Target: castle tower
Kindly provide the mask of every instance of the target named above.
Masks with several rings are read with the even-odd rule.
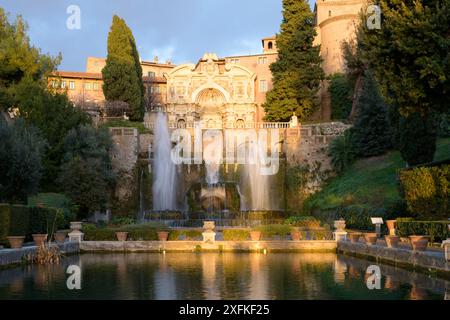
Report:
[[[343,72],[344,68],[344,62],[342,48],[342,42],[354,38],[360,12],[367,0],[317,0],[314,11],[315,15],[317,35],[315,42],[316,45],[321,44],[321,55],[324,61],[323,66],[324,71],[328,75],[338,72]]]

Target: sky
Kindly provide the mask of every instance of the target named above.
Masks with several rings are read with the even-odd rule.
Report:
[[[62,54],[63,59],[59,70],[84,71],[87,56],[106,57],[107,51],[107,38],[113,15],[117,14],[124,19],[133,32],[141,58],[151,62],[158,55],[160,63],[169,59],[176,64],[196,62],[206,52],[216,53],[220,57],[247,54],[257,54],[262,51],[261,39],[278,33],[282,17],[282,0],[0,0],[0,5],[10,16],[10,22],[20,13],[28,24],[31,43],[46,53],[53,55]],[[67,21],[77,21],[70,19],[74,11],[66,12],[71,5],[77,5],[80,11],[80,28],[67,28]],[[312,6],[315,0],[309,0]]]

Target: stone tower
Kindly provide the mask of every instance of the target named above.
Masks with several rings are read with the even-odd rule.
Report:
[[[359,14],[367,0],[317,0],[314,11],[315,14],[317,37],[314,44],[321,44],[321,53],[323,60],[323,69],[327,75],[343,71],[344,67],[344,61],[341,46],[343,41],[354,38],[356,28],[359,18]]]

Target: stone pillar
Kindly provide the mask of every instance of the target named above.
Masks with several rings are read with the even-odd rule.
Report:
[[[204,226],[202,227],[206,230],[202,233],[203,237],[203,242],[208,243],[214,243],[215,241],[215,237],[216,233],[213,230],[215,229],[215,225],[214,221],[204,221]]]
[[[333,232],[334,241],[335,239],[336,241],[337,242],[342,241],[346,241],[347,239],[347,233],[345,230],[346,224],[344,219],[341,219],[334,222],[335,232]]]
[[[76,242],[81,243],[84,239],[84,233],[81,232],[82,226],[82,222],[71,222],[70,228],[71,226],[71,232],[68,234],[70,243],[71,242]]]

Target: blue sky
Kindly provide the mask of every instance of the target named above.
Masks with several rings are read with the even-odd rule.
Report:
[[[10,20],[20,13],[29,25],[30,41],[44,52],[55,55],[61,52],[63,57],[59,70],[84,71],[86,56],[106,57],[107,36],[113,15],[117,14],[125,20],[132,30],[142,59],[151,61],[156,54],[163,61],[170,58],[174,63],[196,62],[205,52],[214,52],[221,56],[248,54],[255,54],[261,52],[261,38],[272,35],[278,32],[282,16],[281,0],[0,0],[0,6],[10,13]],[[69,5],[78,5],[81,11],[81,30],[70,30],[65,26],[69,16],[66,12]]]

